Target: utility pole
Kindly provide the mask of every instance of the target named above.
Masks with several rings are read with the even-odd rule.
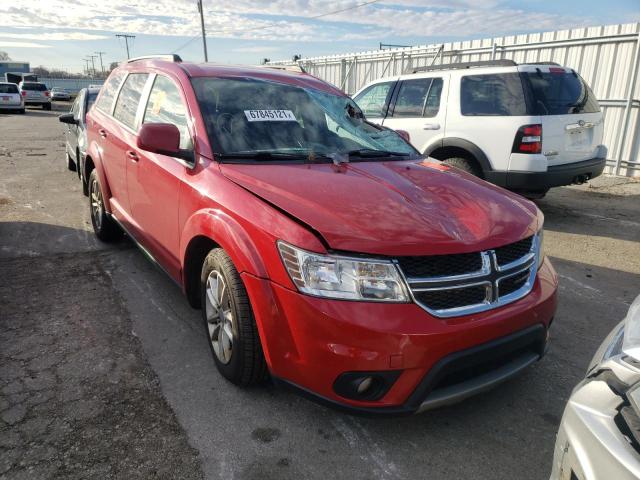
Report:
[[[92,69],[94,78],[96,76],[95,61],[94,61],[97,56],[95,55],[88,55],[89,58],[92,64]]]
[[[101,51],[97,51],[93,53],[95,53],[98,54],[100,58],[100,61],[101,71],[104,76],[104,68],[103,64],[102,55],[106,53],[107,52]]]
[[[82,60],[85,62],[85,73],[88,77],[89,75],[89,64],[88,66],[89,59],[86,59],[86,58]]]
[[[204,19],[204,15],[202,3],[202,0],[197,0],[198,12],[199,10],[200,15],[202,35],[203,46],[204,50],[204,56],[205,62],[208,62],[208,58],[206,38]]]
[[[115,36],[118,38],[124,38],[125,40],[126,49],[127,53],[127,59],[131,58],[130,57],[129,46],[129,42],[128,44],[129,39],[134,39],[135,37],[135,35],[122,34],[116,34]]]

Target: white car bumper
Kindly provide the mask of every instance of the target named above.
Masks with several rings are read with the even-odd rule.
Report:
[[[574,391],[565,409],[556,442],[552,471],[551,480],[636,480],[640,478],[640,453],[635,450],[616,422],[619,407],[624,403],[623,398],[612,391],[605,381],[591,380],[578,386]]]

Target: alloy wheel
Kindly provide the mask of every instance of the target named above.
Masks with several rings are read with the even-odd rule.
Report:
[[[101,193],[98,182],[95,178],[92,182],[90,191],[91,203],[91,214],[95,225],[98,230],[101,228],[103,211],[103,202]]]
[[[212,270],[209,275],[206,282],[206,288],[205,309],[209,338],[216,356],[219,361],[223,364],[228,364],[232,358],[233,350],[233,344],[234,318],[231,306],[231,301],[229,291],[223,276],[216,270]]]

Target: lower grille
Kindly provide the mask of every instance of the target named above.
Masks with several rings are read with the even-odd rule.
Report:
[[[461,306],[482,304],[487,298],[487,290],[486,286],[481,285],[477,286],[472,286],[464,288],[415,292],[414,296],[417,301],[433,310],[440,310],[457,308]]]

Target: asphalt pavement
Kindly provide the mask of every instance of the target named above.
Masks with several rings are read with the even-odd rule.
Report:
[[[127,239],[115,245],[103,245],[92,236],[88,203],[76,175],[65,168],[63,126],[55,118],[66,106],[56,105],[51,113],[30,108],[25,116],[0,114],[0,419],[0,478],[81,478],[83,469],[97,472],[95,478],[322,479],[545,479],[549,477],[555,436],[565,403],[574,385],[580,380],[595,349],[640,292],[640,181],[605,176],[585,186],[554,189],[538,204],[545,214],[547,252],[560,276],[559,308],[551,332],[551,346],[545,358],[516,378],[491,391],[456,405],[412,417],[376,419],[348,416],[269,385],[244,390],[227,383],[214,368],[198,311],[190,309],[180,290]],[[36,390],[27,378],[41,378]]]

